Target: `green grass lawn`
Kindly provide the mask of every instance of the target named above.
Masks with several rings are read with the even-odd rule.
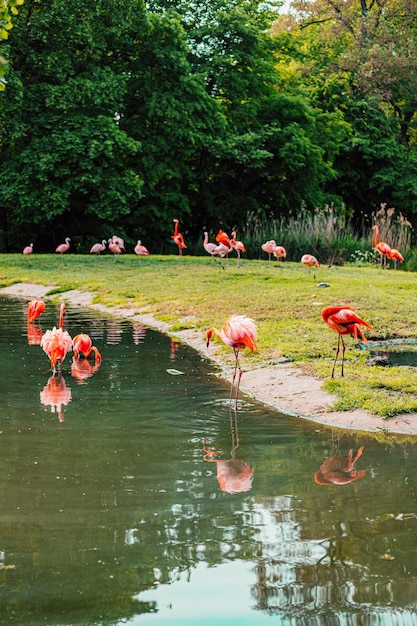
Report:
[[[339,367],[333,380],[330,376],[338,337],[321,319],[321,309],[329,305],[352,305],[359,315],[374,327],[374,331],[364,329],[369,340],[380,340],[417,337],[417,273],[383,270],[375,266],[320,267],[315,273],[296,263],[242,259],[238,269],[235,257],[225,262],[225,269],[207,257],[176,256],[172,255],[143,257],[127,254],[114,259],[109,255],[97,257],[86,255],[34,255],[27,257],[17,254],[0,254],[0,287],[19,282],[29,282],[55,286],[50,293],[75,289],[94,292],[96,301],[108,306],[125,307],[139,313],[147,312],[170,324],[173,332],[187,328],[195,328],[203,334],[211,326],[221,327],[225,319],[235,313],[251,316],[259,326],[258,352],[253,355],[246,351],[242,364],[248,368],[275,363],[281,357],[286,357],[324,381],[325,388],[337,395],[336,408],[342,410],[365,408],[384,418],[403,412],[417,412],[417,371],[406,367],[368,367],[365,362],[367,351],[355,347],[353,337],[347,337],[345,377],[341,379]],[[224,347],[220,353],[225,362],[231,360],[230,349]],[[329,287],[318,287],[319,282],[329,283]]]

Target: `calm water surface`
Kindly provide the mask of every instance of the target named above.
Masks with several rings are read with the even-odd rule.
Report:
[[[329,429],[272,411],[242,396],[237,415],[228,410],[229,385],[216,377],[216,370],[194,351],[144,327],[70,307],[64,325],[71,335],[87,331],[104,357],[100,367],[84,361],[74,368],[70,354],[64,362],[62,376],[51,378],[48,360],[37,342],[42,331],[58,323],[58,306],[51,303],[34,328],[26,328],[26,300],[0,299],[0,474],[0,623],[63,625],[249,625],[344,625],[417,624],[417,446],[397,438],[380,444],[364,434],[339,437]]]

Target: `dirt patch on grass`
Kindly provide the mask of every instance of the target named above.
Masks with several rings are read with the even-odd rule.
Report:
[[[332,410],[336,398],[322,389],[322,382],[294,365],[283,363],[259,368],[244,372],[241,382],[242,391],[260,402],[281,412],[329,426],[359,431],[378,432],[407,435],[417,435],[417,414],[403,414],[384,420],[364,410],[340,412]],[[198,351],[206,358],[215,362],[219,365],[221,375],[230,380],[232,370],[213,354],[213,349],[207,349],[204,334],[191,329],[170,333],[170,325],[159,321],[149,314],[145,312],[139,314],[129,309],[104,306],[93,302],[94,294],[72,290],[53,295],[70,304],[88,307],[107,314],[130,319],[149,327],[174,336]],[[44,299],[54,287],[25,283],[21,283],[0,289],[0,294],[29,299]]]

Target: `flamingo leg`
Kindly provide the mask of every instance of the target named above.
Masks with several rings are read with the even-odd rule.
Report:
[[[340,342],[341,336],[339,333],[338,338],[338,342],[337,349],[335,357],[333,366],[332,373],[331,377],[334,378],[334,375],[336,363],[339,354],[340,348]]]
[[[345,349],[345,345],[342,334],[338,336],[341,338],[342,346],[342,363],[341,376],[344,377],[344,367]]]

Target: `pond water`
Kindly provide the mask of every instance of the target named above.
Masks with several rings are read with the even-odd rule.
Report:
[[[215,367],[190,348],[150,329],[70,306],[64,324],[71,335],[88,332],[104,358],[97,368],[93,361],[72,365],[72,354],[63,362],[62,375],[51,378],[50,363],[38,343],[41,332],[57,324],[59,307],[51,302],[34,328],[26,328],[26,300],[0,299],[0,472],[0,623],[63,625],[250,625],[344,625],[417,624],[417,446],[397,438],[380,444],[370,436],[340,433],[269,409],[241,395],[237,414],[229,409],[229,384],[217,377]]]

